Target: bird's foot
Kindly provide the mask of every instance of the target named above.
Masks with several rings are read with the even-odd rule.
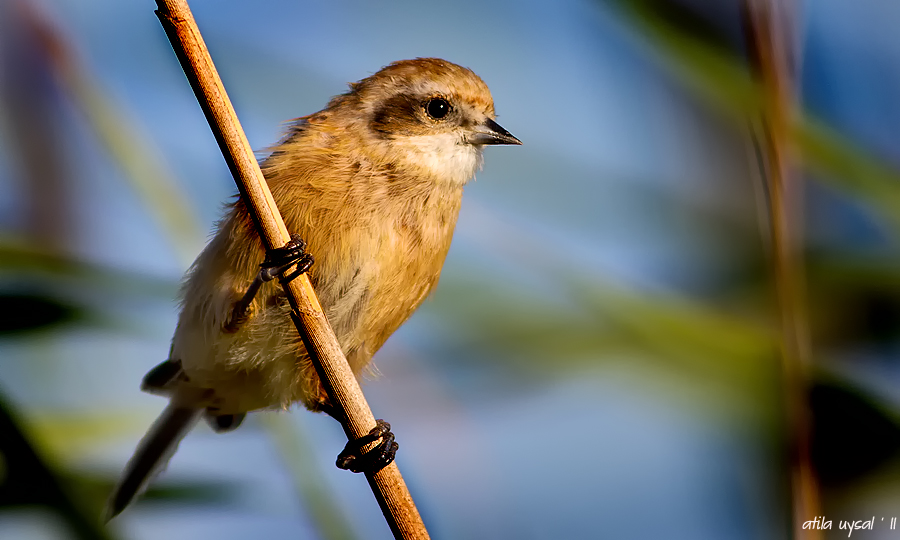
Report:
[[[336,462],[336,467],[357,473],[362,472],[376,472],[393,462],[399,446],[395,441],[395,436],[390,430],[390,424],[380,419],[376,421],[376,426],[366,435],[347,443],[344,449],[338,456]],[[382,441],[365,453],[361,453],[364,446],[379,440]]]
[[[290,240],[282,247],[269,250],[264,261],[260,266],[260,272],[259,276],[262,281],[267,282],[279,276],[282,283],[286,283],[309,270],[314,261],[313,256],[306,252],[307,243],[297,234],[292,234]],[[289,274],[283,275],[293,264],[297,265],[296,269]]]
[[[286,283],[309,270],[314,261],[312,256],[305,251],[307,246],[306,242],[297,234],[292,234],[291,239],[283,246],[268,251],[264,260],[260,265],[260,270],[244,294],[232,307],[231,312],[222,330],[227,333],[234,333],[246,322],[250,314],[250,306],[263,283],[268,282],[279,276],[282,283]],[[283,275],[293,264],[297,265],[295,270],[287,275]]]

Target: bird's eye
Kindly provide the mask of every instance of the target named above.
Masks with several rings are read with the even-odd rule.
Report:
[[[451,105],[445,98],[433,98],[426,102],[425,107],[426,112],[432,119],[441,119],[447,116],[451,110]]]

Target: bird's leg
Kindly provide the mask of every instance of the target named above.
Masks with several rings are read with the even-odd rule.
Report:
[[[375,426],[368,434],[348,442],[338,456],[336,460],[336,467],[356,473],[363,472],[377,472],[393,462],[399,446],[396,442],[394,434],[390,431],[391,425],[382,419],[378,419]],[[329,396],[319,383],[317,397],[306,403],[308,408],[315,412],[324,412],[339,422],[343,426],[347,426],[348,420],[343,411],[333,406]],[[291,309],[290,315],[298,329],[305,328],[297,312]],[[364,447],[380,440],[380,441],[367,451],[363,452]]]
[[[389,423],[381,419],[376,419],[376,426],[368,434],[347,443],[336,459],[336,466],[341,469],[348,470],[355,473],[364,472],[377,472],[393,462],[399,446],[395,441],[395,436],[391,431],[391,427]],[[328,401],[321,401],[317,405],[319,410],[328,414],[343,424],[347,421]],[[379,443],[366,452],[362,451],[365,446],[380,440]]]
[[[305,251],[307,246],[306,242],[297,234],[292,234],[290,240],[283,246],[268,251],[264,260],[260,265],[260,270],[242,297],[233,305],[231,313],[224,327],[224,331],[230,333],[237,331],[247,318],[250,305],[263,284],[277,277],[282,283],[286,283],[309,270],[314,261],[312,256]],[[282,274],[294,264],[298,265],[295,270],[286,276]]]

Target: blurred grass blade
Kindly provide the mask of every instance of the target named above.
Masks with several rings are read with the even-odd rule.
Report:
[[[161,481],[152,483],[144,493],[133,504],[140,506],[164,502],[183,507],[190,505],[208,505],[239,504],[241,487],[238,483],[223,481],[181,481],[163,478]],[[69,484],[90,499],[105,502],[119,479],[116,473],[108,475],[91,473],[80,471],[68,471],[61,474]]]
[[[133,412],[120,410],[91,412],[74,412],[63,410],[44,410],[32,412],[29,416],[28,430],[33,444],[46,451],[47,455],[65,456],[65,460],[75,460],[96,450],[98,442],[128,435],[138,435],[142,434],[150,420],[142,421],[143,417]]]
[[[746,126],[746,119],[759,114],[763,101],[762,93],[753,81],[742,57],[734,51],[729,51],[703,36],[691,33],[690,28],[678,24],[684,17],[663,16],[665,11],[657,9],[659,2],[652,0],[613,0],[628,20],[654,45],[654,49],[677,78],[706,104],[733,121],[742,129]],[[885,161],[876,157],[805,111],[796,111],[790,130],[790,141],[795,146],[804,165],[819,175],[815,178],[866,202],[890,224],[896,233],[900,233],[900,172]],[[670,2],[670,9],[686,10]]]
[[[49,277],[55,279],[63,278],[78,281],[82,285],[87,285],[109,290],[126,292],[130,295],[139,295],[151,298],[174,298],[178,285],[176,280],[160,278],[141,273],[123,270],[84,261],[51,250],[43,249],[23,239],[0,235],[0,275],[9,274],[32,277]]]
[[[86,313],[77,308],[45,295],[15,294],[6,294],[0,293],[0,338],[5,334],[18,334],[23,332],[39,330],[85,318]]]
[[[856,196],[881,213],[889,222],[896,232],[900,232],[900,173],[885,162],[874,158],[857,147],[847,138],[813,118],[807,116],[794,126],[793,137],[801,152],[805,163],[811,171],[817,173],[816,180]]]
[[[560,305],[515,293],[481,288],[475,280],[463,284],[443,283],[438,292],[442,299],[434,304],[444,310],[442,314],[459,325],[458,346],[490,351],[493,359],[516,363],[515,372],[533,373],[538,377],[559,376],[625,356],[647,362],[657,369],[679,372],[708,386],[728,389],[749,399],[758,400],[760,393],[770,391],[778,371],[775,331],[759,322],[730,314],[670,293],[648,294],[598,282],[597,278],[580,278],[556,272],[555,279],[566,287],[575,306]],[[476,302],[485,307],[476,311],[469,309]]]
[[[0,393],[0,432],[3,436],[0,440],[0,453],[4,461],[3,475],[0,479],[0,507],[8,507],[26,505],[37,505],[44,506],[58,513],[67,525],[74,537],[84,540],[103,540],[113,538],[108,530],[100,526],[100,508],[85,504],[84,499],[73,497],[60,479],[64,476],[51,468],[33,447],[22,429],[18,416]]]
[[[356,537],[329,488],[327,482],[312,459],[315,449],[306,438],[302,430],[289,420],[286,415],[275,412],[266,412],[261,417],[272,439],[279,451],[285,467],[290,471],[295,489],[311,519],[324,540],[354,540]]]
[[[847,383],[846,379],[829,377],[812,388],[810,400],[815,419],[813,433],[813,459],[822,483],[838,488],[848,487],[851,483],[869,475],[900,455],[900,418],[896,407],[886,407],[883,399],[879,400],[878,396]],[[845,435],[849,432],[855,433],[851,439]]]
[[[120,167],[124,175],[174,245],[181,262],[192,260],[203,241],[201,230],[187,199],[169,170],[164,166],[165,160],[138,128],[137,122],[127,114],[84,67],[73,52],[73,47],[48,16],[30,2],[20,0],[15,5],[20,20],[38,39],[43,46],[44,57],[62,87],[80,109],[99,140],[106,148],[110,156]]]

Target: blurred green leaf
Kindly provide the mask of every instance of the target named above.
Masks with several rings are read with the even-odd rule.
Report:
[[[46,69],[54,75],[61,88],[84,115],[89,126],[115,163],[122,169],[124,178],[131,186],[166,233],[183,261],[190,261],[202,241],[202,235],[195,216],[181,188],[165,165],[165,160],[139,127],[138,123],[100,83],[96,76],[87,69],[64,33],[42,10],[33,8],[24,1],[17,11],[18,22],[33,38],[34,44],[40,47],[38,58]]]
[[[846,252],[814,253],[808,257],[807,278],[810,293],[808,297],[810,326],[814,341],[819,348],[890,347],[900,336],[900,262],[886,258],[848,257]]]
[[[314,458],[316,450],[299,427],[287,415],[276,412],[265,412],[261,417],[272,439],[279,451],[285,468],[290,472],[295,490],[323,540],[352,540],[356,537],[334,494],[330,489],[328,482],[314,462]]]
[[[813,430],[813,458],[820,478],[826,485],[841,486],[873,471],[900,455],[900,426],[896,409],[891,415],[885,411],[881,402],[872,395],[843,383],[832,380],[821,382],[813,387],[810,398],[814,421]]]
[[[0,335],[40,330],[84,318],[85,313],[77,308],[61,302],[57,299],[35,294],[34,295],[9,293],[0,293]]]
[[[137,435],[143,432],[151,420],[144,421],[141,415],[116,409],[93,412],[71,411],[30,411],[27,429],[33,444],[44,450],[47,455],[65,456],[68,460],[77,460],[82,453],[95,449],[98,442],[124,436],[128,434]]]
[[[704,102],[744,129],[759,116],[763,96],[747,69],[745,59],[734,51],[730,52],[701,34],[693,34],[693,26],[679,23],[692,18],[691,11],[672,2],[663,2],[669,5],[667,10],[656,9],[660,3],[653,0],[614,0],[624,14],[654,46],[655,50],[677,78]],[[863,200],[876,210],[900,233],[900,171],[873,155],[805,111],[799,110],[794,119],[791,136],[804,164],[817,174],[816,179]],[[672,9],[684,12],[679,16],[671,16]]]
[[[137,123],[133,118],[125,120],[128,116],[123,109],[117,108],[111,96],[101,91],[100,86],[82,70],[72,69],[66,72],[68,87],[100,140],[106,147],[110,155],[123,170],[124,176],[166,234],[168,239],[176,249],[180,262],[190,262],[203,242],[203,236],[197,219],[182,189],[164,165],[165,160],[149,141],[137,128]]]
[[[174,298],[178,285],[177,280],[158,278],[145,274],[110,267],[81,260],[32,245],[23,238],[15,238],[8,235],[0,235],[0,275],[12,275],[22,277],[46,277],[54,279],[69,279],[83,286],[89,286],[116,293],[127,293],[131,296],[141,296],[149,298]]]
[[[134,505],[155,504],[160,502],[198,505],[233,504],[238,503],[241,486],[237,483],[224,481],[174,480],[164,478],[152,483],[144,493],[134,501]],[[119,479],[117,474],[110,475],[80,471],[67,470],[60,475],[79,493],[92,500],[106,501]]]
[[[145,327],[142,321],[132,321],[113,311],[124,302],[147,300],[154,302],[171,302],[178,292],[176,280],[165,279],[88,262],[32,246],[21,240],[0,236],[0,305],[3,310],[0,316],[0,334],[20,334],[27,331],[49,328],[66,323],[75,323],[140,334]]]
[[[650,362],[655,369],[674,370],[690,377],[758,399],[760,392],[769,392],[778,372],[776,335],[764,323],[730,314],[673,294],[647,294],[604,284],[595,278],[586,280],[557,273],[554,278],[570,292],[568,300],[542,299],[515,291],[487,290],[477,281],[449,285],[444,282],[439,293],[442,301],[434,303],[460,328],[457,338],[458,346],[491,351],[492,358],[516,363],[515,373],[525,369],[545,375],[564,376],[567,372],[625,357]]]
[[[857,197],[873,207],[894,227],[895,232],[900,231],[900,173],[893,167],[869,154],[842,135],[813,118],[806,116],[795,124],[793,135],[802,155],[805,164],[817,174],[815,178],[819,181]]]
[[[63,479],[64,475],[57,468],[50,465],[33,446],[23,430],[18,415],[0,394],[0,452],[4,465],[0,479],[0,507],[10,507],[28,505],[40,505],[55,511],[65,522],[74,536],[80,539],[89,540],[112,539],[111,534],[99,524],[100,508],[90,500],[74,496],[74,490]]]

